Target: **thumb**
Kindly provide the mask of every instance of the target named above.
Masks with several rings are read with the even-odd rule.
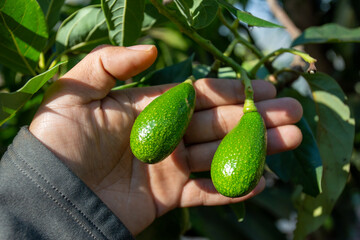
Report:
[[[70,101],[73,104],[82,104],[101,99],[105,97],[115,85],[115,79],[124,81],[145,70],[155,61],[157,54],[156,46],[150,45],[139,45],[128,47],[123,47],[109,46],[105,45],[96,48],[74,67],[58,80],[53,85],[49,90],[45,98],[47,102],[61,99],[61,103],[65,104]]]

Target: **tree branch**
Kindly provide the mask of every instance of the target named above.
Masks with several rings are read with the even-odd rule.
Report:
[[[269,4],[270,9],[274,15],[279,21],[286,29],[290,35],[291,39],[293,40],[297,38],[297,37],[301,35],[301,31],[293,22],[284,10],[278,3],[277,0],[267,0],[268,6]],[[297,56],[295,56],[293,61],[291,65],[299,65],[304,68],[305,67],[305,63],[301,60],[301,57]],[[294,48],[300,51],[304,52],[304,46],[300,45],[295,47]]]

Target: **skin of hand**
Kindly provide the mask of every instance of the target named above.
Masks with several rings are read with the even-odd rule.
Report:
[[[111,91],[115,84],[115,80],[126,80],[148,68],[155,61],[157,54],[156,47],[147,44],[128,47],[101,46],[95,49],[72,69],[52,84],[46,93],[44,99],[29,128],[32,134],[37,138],[69,167],[119,218],[134,236],[152,223],[154,219],[177,207],[186,207],[204,205],[221,205],[243,201],[261,192],[266,185],[263,177],[256,188],[246,196],[238,198],[227,198],[217,193],[210,179],[189,179],[190,173],[210,170],[211,160],[221,140],[238,122],[242,115],[242,106],[244,98],[242,84],[237,80],[213,79],[199,79],[194,84],[197,95],[195,112],[183,139],[175,151],[165,161],[152,165],[144,164],[134,157],[129,146],[129,137],[134,120],[148,103],[175,84],[170,84],[158,86]],[[293,98],[282,98],[274,99],[276,91],[272,84],[254,79],[253,84],[256,104],[265,121],[268,131],[268,155],[296,148],[301,143],[302,137],[301,131],[294,125],[302,116],[302,106]]]

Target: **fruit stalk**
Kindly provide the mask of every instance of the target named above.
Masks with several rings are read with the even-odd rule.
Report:
[[[250,79],[245,71],[246,70],[241,70],[237,77],[240,78],[244,86],[245,99],[244,106],[243,110],[244,114],[250,112],[256,112],[257,110],[257,109],[254,103],[254,91],[251,84],[251,80]]]
[[[229,197],[238,197],[246,195],[254,189],[258,183],[262,175],[264,169],[267,145],[267,137],[266,128],[262,117],[255,106],[253,98],[254,94],[250,79],[244,70],[237,73],[237,77],[240,78],[244,86],[245,97],[245,101],[243,110],[244,114],[235,128],[234,128],[224,137],[215,153],[211,166],[211,178],[214,185],[218,192],[223,195]]]

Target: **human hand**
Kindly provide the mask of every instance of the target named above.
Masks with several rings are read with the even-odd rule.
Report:
[[[182,141],[173,153],[162,162],[152,165],[145,164],[134,157],[129,146],[129,137],[134,120],[146,105],[175,84],[111,91],[116,79],[126,80],[146,69],[154,62],[157,54],[156,47],[148,45],[128,48],[105,46],[96,49],[49,88],[41,105],[29,128],[33,135],[52,151],[81,179],[85,182],[114,213],[134,235],[142,231],[156,218],[176,207],[186,207],[202,205],[221,205],[243,201],[261,192],[265,185],[263,177],[255,189],[246,196],[234,199],[225,197],[217,193],[210,179],[189,179],[191,172],[209,171],[212,158],[220,141],[237,123],[242,115],[242,105],[244,98],[242,84],[237,80],[207,79],[198,80],[194,84],[197,94],[196,107],[192,120]],[[298,121],[302,115],[301,105],[295,100],[288,98],[273,99],[276,94],[275,88],[269,83],[262,81],[253,81],[256,103],[259,111],[263,116],[268,129],[268,155],[295,148],[300,144],[302,137],[300,130],[292,124]]]

